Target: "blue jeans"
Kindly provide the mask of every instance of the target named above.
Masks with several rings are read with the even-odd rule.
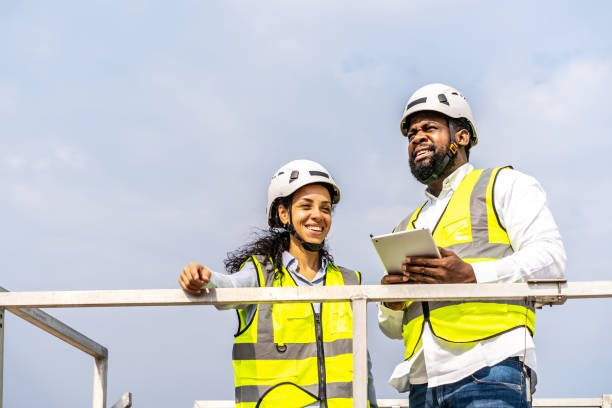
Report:
[[[518,358],[513,357],[505,360],[492,367],[486,367],[457,382],[428,389],[427,384],[420,384],[410,385],[409,404],[411,408],[532,408],[531,400],[527,402],[526,381],[523,369],[523,364]],[[531,370],[526,366],[527,375],[531,377]]]

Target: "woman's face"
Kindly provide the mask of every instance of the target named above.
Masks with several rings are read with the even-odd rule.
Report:
[[[331,228],[332,220],[332,204],[330,194],[327,188],[321,185],[310,184],[298,189],[293,195],[291,211],[293,224],[296,231],[303,240],[310,243],[322,243]],[[280,219],[283,224],[289,224],[289,214],[286,208],[280,205],[278,210]]]

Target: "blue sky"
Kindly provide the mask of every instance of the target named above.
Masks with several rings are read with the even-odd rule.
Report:
[[[367,235],[387,232],[423,199],[422,188],[410,175],[399,120],[404,103],[415,89],[432,81],[458,87],[471,103],[480,140],[470,159],[478,168],[509,164],[537,178],[545,188],[568,253],[568,279],[574,281],[611,280],[608,254],[610,183],[609,179],[612,73],[611,6],[606,2],[450,2],[381,1],[239,2],[156,1],[22,2],[10,0],[0,3],[0,210],[3,215],[0,285],[14,291],[53,290],[176,288],[179,269],[194,260],[220,271],[225,254],[245,242],[254,228],[265,226],[266,187],[273,171],[296,157],[321,161],[332,173],[343,191],[329,241],[337,262],[363,271],[365,283],[377,283],[382,269]],[[109,403],[126,391],[134,392],[136,404],[150,407],[191,406],[194,399],[232,399],[231,345],[236,324],[234,312],[219,312],[210,307],[59,310],[50,312],[110,349]],[[609,300],[575,301],[538,313],[536,340],[540,370],[537,397],[587,397],[610,393]],[[9,314],[6,321],[4,402],[7,407],[78,407],[91,404],[91,358]],[[369,306],[369,339],[379,397],[399,396],[385,381],[402,357],[401,342],[388,340],[376,329],[374,304]]]

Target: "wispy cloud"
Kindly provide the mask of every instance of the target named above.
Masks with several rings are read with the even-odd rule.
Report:
[[[38,172],[43,171],[66,168],[73,169],[82,169],[86,163],[86,154],[73,147],[62,145],[60,146],[51,147],[39,153],[31,152],[26,154],[20,153],[10,153],[5,155],[3,160],[5,165],[10,168],[15,169],[29,170]]]

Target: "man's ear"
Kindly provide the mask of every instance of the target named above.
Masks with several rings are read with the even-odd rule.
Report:
[[[289,212],[287,208],[281,204],[279,204],[277,209],[278,213],[279,219],[283,225],[287,225],[290,221]]]
[[[461,129],[455,133],[455,141],[459,146],[466,147],[470,142],[470,135],[469,131],[465,129]]]

